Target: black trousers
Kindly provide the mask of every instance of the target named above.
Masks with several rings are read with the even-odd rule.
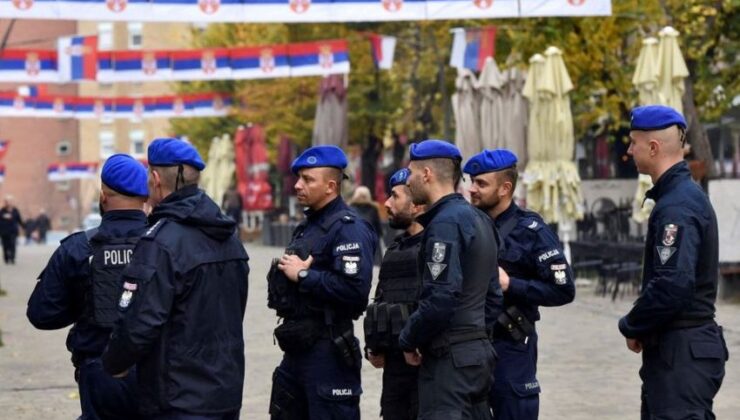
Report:
[[[643,382],[641,416],[642,420],[706,420],[716,418],[712,411],[713,399],[720,387],[725,373],[725,363],[728,357],[728,353],[720,327],[713,323],[703,326],[667,331],[645,340],[643,347],[643,364],[640,370],[640,376]]]
[[[392,350],[385,354],[385,366],[383,372],[383,385],[381,397],[381,415],[384,420],[416,420],[418,415],[418,368],[408,365],[405,361],[403,354],[400,350]]]
[[[423,352],[422,364],[419,372],[419,420],[488,420],[492,419],[488,398],[495,361],[494,351],[489,339],[480,339],[471,341],[453,344],[446,353],[438,355]]]
[[[2,235],[1,240],[2,238],[2,243],[4,262],[7,263],[14,263],[15,261],[16,247],[16,243],[17,235]]]

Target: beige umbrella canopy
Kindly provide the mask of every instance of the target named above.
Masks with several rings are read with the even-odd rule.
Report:
[[[530,159],[537,160],[544,160],[547,158],[544,151],[545,135],[541,123],[540,89],[543,79],[542,73],[544,69],[545,58],[540,54],[534,54],[529,61],[530,65],[526,81],[522,93],[529,103],[529,109],[527,137],[528,141],[528,155]]]
[[[503,147],[512,151],[517,155],[520,167],[525,167],[527,160],[526,146],[528,113],[526,100],[522,94],[522,89],[525,83],[526,77],[525,73],[517,67],[511,67],[505,71],[503,77],[504,81],[503,92],[502,135],[504,140]]]
[[[348,141],[348,106],[346,98],[346,87],[345,80],[343,75],[336,74],[325,77],[321,80],[319,90],[319,97],[317,104],[312,139],[312,146],[323,145],[336,145],[342,148],[346,148]]]
[[[482,147],[479,134],[479,111],[477,87],[478,83],[474,74],[469,70],[461,67],[458,71],[458,76],[456,80],[456,93],[451,97],[456,126],[455,143],[460,150],[464,160],[480,152]]]
[[[660,41],[656,44],[655,38],[649,38],[643,41],[643,48],[640,53],[633,81],[639,93],[639,105],[661,104],[669,106],[683,113],[682,99],[684,91],[684,79],[690,75],[678,44],[678,31],[671,27],[665,27],[659,33]],[[645,194],[653,186],[651,178],[647,175],[640,174],[638,178],[638,186],[634,196],[632,217],[636,222],[641,223],[647,220],[655,204],[653,200],[645,200]]]
[[[689,76],[689,72],[679,47],[678,42],[678,38],[679,32],[669,26],[662,29],[659,33],[660,41],[658,47],[658,65],[659,69],[658,84],[658,88],[662,97],[661,104],[669,106],[683,113],[683,107],[682,100],[684,92],[684,80]]]
[[[530,117],[530,133],[535,132],[540,136],[534,145],[530,137],[530,160],[527,166],[524,179],[527,186],[527,206],[539,212],[548,223],[556,223],[582,219],[582,202],[581,183],[577,168],[573,161],[574,147],[573,121],[570,106],[569,92],[574,88],[562,58],[562,52],[554,47],[549,47],[545,53],[545,60],[538,75],[536,69],[530,72],[524,93],[527,98],[535,98],[530,104],[530,112],[535,118]]]
[[[480,136],[482,147],[486,149],[505,148],[504,123],[504,119],[503,86],[505,81],[494,59],[490,57],[486,59],[478,81],[478,88],[480,104]]]
[[[201,185],[209,196],[218,203],[220,203],[224,194],[232,181],[235,172],[234,153],[234,149],[229,134],[224,134],[223,136],[214,138],[209,149],[207,166],[202,175],[201,180]]]

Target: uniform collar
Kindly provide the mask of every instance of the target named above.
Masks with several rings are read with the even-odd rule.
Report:
[[[672,187],[679,182],[687,179],[691,179],[691,174],[687,162],[684,160],[674,165],[661,175],[655,185],[650,190],[646,192],[646,197],[656,201],[667,192],[673,189]]]
[[[146,214],[141,210],[136,210],[131,209],[127,210],[111,210],[104,212],[102,217],[102,221],[111,221],[128,220],[141,221],[146,222]]]
[[[323,207],[317,210],[307,209],[303,212],[308,220],[314,221],[318,220],[322,218],[327,214],[333,213],[337,209],[344,207],[344,202],[340,195],[335,198]]]
[[[509,207],[495,218],[495,225],[498,227],[504,223],[509,219],[515,215],[519,208],[513,200],[512,201]]]
[[[424,213],[417,217],[417,222],[419,222],[422,226],[426,227],[436,215],[444,207],[449,203],[454,201],[459,200],[465,201],[464,197],[458,193],[452,193],[443,197],[436,202],[428,209]]]

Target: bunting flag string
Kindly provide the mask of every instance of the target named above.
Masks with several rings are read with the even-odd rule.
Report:
[[[49,181],[54,182],[66,181],[78,179],[96,179],[98,175],[97,172],[98,166],[98,162],[70,162],[66,163],[53,163],[48,166],[47,171],[47,177]]]
[[[35,83],[66,83],[72,81],[91,80],[108,83],[117,82],[220,80],[255,79],[288,77],[319,76],[350,73],[350,65],[347,40],[328,40],[289,44],[248,47],[145,51],[131,50],[96,51],[97,38],[93,36],[76,36],[59,39],[57,51],[33,49],[6,49],[0,53],[0,82]]]
[[[228,96],[216,93],[204,93],[181,95],[146,97],[118,97],[112,98],[84,97],[61,95],[51,95],[31,97],[25,97],[13,92],[0,92],[0,117],[31,117],[54,118],[97,119],[105,118],[141,120],[155,118],[178,118],[217,117],[227,115],[232,101]]]
[[[159,22],[218,22],[265,23],[388,21],[404,21],[450,19],[478,19],[559,16],[602,16],[611,14],[611,0],[269,0],[39,0],[0,0],[0,18]]]

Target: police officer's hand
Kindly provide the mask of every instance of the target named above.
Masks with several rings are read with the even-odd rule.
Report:
[[[417,349],[413,352],[404,352],[404,357],[407,364],[413,366],[420,366],[422,361],[422,356]]]
[[[642,346],[641,342],[636,339],[626,338],[626,342],[628,349],[636,353],[640,353],[642,350]]]
[[[505,292],[509,288],[510,280],[509,276],[508,275],[505,270],[504,270],[500,267],[498,267],[499,275],[499,282],[503,291]]]
[[[277,267],[282,271],[288,279],[294,282],[298,282],[298,272],[301,270],[310,268],[313,261],[313,257],[309,255],[309,256],[306,260],[302,260],[296,255],[290,255],[286,254],[281,257]]]
[[[368,351],[367,356],[368,361],[370,362],[372,366],[379,369],[380,368],[384,368],[385,363],[385,359],[384,354],[380,353],[374,353],[370,351]]]

